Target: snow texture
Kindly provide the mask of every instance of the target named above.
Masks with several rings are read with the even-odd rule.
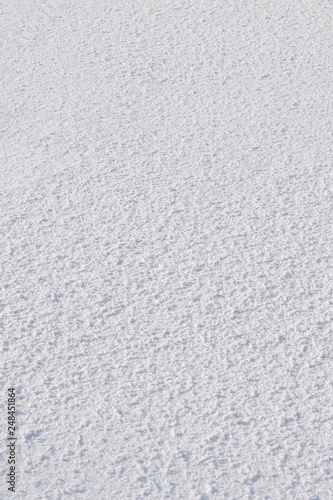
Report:
[[[146,499],[291,499],[333,499],[332,358],[333,279],[332,86],[332,0],[125,0],[5,0],[1,2],[1,371],[1,498],[136,500]],[[18,474],[16,495],[7,491],[6,406],[7,386],[18,388]]]

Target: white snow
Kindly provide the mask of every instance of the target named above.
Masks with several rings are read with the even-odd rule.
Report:
[[[332,408],[332,291],[333,195],[332,2],[328,0],[192,0],[138,1],[4,0],[1,4],[1,347],[1,498],[48,499],[218,499],[333,499]],[[18,435],[17,493],[7,492],[6,399],[9,386],[17,387]]]

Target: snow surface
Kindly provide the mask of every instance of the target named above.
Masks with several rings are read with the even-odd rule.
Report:
[[[333,279],[332,84],[332,0],[191,0],[138,1],[2,0],[1,5],[1,338],[2,350],[1,373],[1,498],[54,499],[312,499],[333,499],[332,358]],[[6,388],[18,388],[18,493],[7,492]]]

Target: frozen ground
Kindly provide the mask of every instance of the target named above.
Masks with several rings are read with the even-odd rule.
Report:
[[[282,499],[333,499],[332,358],[333,279],[332,84],[332,2],[328,0],[190,0],[144,1],[4,0],[1,4],[1,335],[2,352],[1,367],[1,498],[134,500],[149,499]],[[14,384],[18,392],[18,479],[16,496],[6,491],[5,408],[6,388]]]

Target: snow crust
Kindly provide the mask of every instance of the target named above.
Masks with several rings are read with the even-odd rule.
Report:
[[[246,499],[333,499],[332,462],[332,204],[332,1],[196,0],[135,1],[4,0],[1,4],[1,285],[1,422],[3,441],[0,452],[1,498],[13,498],[4,481],[8,470],[5,437],[7,387],[17,387],[18,433],[17,498],[32,499]]]

